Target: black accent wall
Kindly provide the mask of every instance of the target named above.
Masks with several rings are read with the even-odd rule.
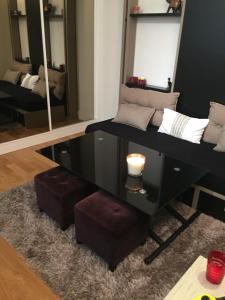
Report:
[[[178,111],[193,116],[203,118],[208,117],[209,107],[209,101],[216,101],[225,104],[225,0],[186,0],[186,7],[182,34],[176,75],[174,91],[181,91],[181,96],[178,105]]]
[[[29,47],[31,63],[37,66],[37,69],[40,64],[43,64],[43,54],[42,37],[41,26],[39,1],[37,0],[26,0],[27,25],[28,33]]]

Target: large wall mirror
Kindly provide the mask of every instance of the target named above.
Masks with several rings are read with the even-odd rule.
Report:
[[[50,128],[58,128],[84,121],[94,119],[94,1],[85,0],[0,0],[0,34],[1,42],[5,46],[0,48],[0,143],[6,142],[44,132],[49,131],[49,115],[51,115]],[[48,84],[45,80],[48,76]],[[48,113],[48,102],[50,109]]]
[[[38,66],[43,64],[43,55],[41,34],[40,9],[38,1],[12,0],[0,0],[0,31],[1,43],[0,56],[0,142],[6,142],[44,132],[49,130],[48,124],[47,103],[45,98],[40,96],[34,88],[38,81]]]
[[[86,0],[49,0],[48,4],[44,5],[45,32],[46,48],[48,67],[48,75],[52,117],[52,122],[53,128],[57,128],[63,126],[77,123],[83,121],[93,119],[94,115],[94,1]]]

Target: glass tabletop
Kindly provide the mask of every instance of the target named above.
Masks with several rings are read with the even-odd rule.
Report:
[[[170,157],[161,152],[148,148],[125,139],[102,131],[95,131],[84,136],[51,146],[42,150],[42,154],[52,159],[73,173],[90,182],[121,200],[127,202],[151,216],[154,215],[171,200],[178,196],[205,175],[207,171]],[[145,165],[141,176],[128,176],[127,155],[137,153],[145,156]]]

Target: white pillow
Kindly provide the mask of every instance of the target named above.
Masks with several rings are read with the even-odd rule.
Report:
[[[209,122],[209,119],[204,119],[192,118],[184,115],[172,110],[165,108],[164,111],[163,120],[158,132],[164,133],[184,140],[190,141],[190,142],[199,144],[205,129]]]
[[[37,83],[38,79],[39,81],[39,76],[37,75],[33,75],[33,76],[28,73],[27,73],[23,80],[21,84],[21,87],[27,88],[28,89],[33,90],[33,89]]]

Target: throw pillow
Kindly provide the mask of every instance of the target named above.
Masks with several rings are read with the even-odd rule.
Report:
[[[52,69],[48,69],[49,86],[51,90],[51,92],[57,99],[62,100],[63,97],[65,92],[65,85],[66,73],[57,71]],[[44,67],[42,64],[39,68],[39,72],[38,72],[40,79],[45,80],[45,72]]]
[[[39,76],[37,75],[33,75],[33,76],[28,73],[24,78],[21,84],[21,87],[27,88],[28,89],[33,90],[39,79]]]
[[[42,98],[46,98],[47,94],[46,89],[46,84],[44,80],[39,80],[32,91],[32,92],[37,94],[41,96]]]
[[[200,144],[200,141],[202,137],[204,130],[208,124],[209,120],[207,119],[202,119],[192,118],[169,109],[164,109],[163,121],[162,124],[159,129],[158,132],[164,133],[175,137],[195,143]]]
[[[120,104],[120,106],[117,115],[112,121],[113,122],[121,123],[135,127],[144,131],[146,131],[148,125],[155,111],[155,109],[134,104],[130,104],[126,103],[128,104]]]
[[[2,80],[12,83],[12,84],[16,84],[18,81],[21,73],[17,71],[10,70],[8,69],[5,73],[2,79]]]
[[[213,148],[213,150],[220,152],[225,152],[225,125],[224,125],[221,131],[221,135],[220,136],[217,144],[216,147]]]
[[[176,110],[176,107],[177,103],[180,93],[164,93],[150,90],[146,90],[134,88],[129,88],[124,85],[121,85],[120,94],[120,103],[130,103],[139,105],[152,108],[155,108],[155,112],[153,117],[151,121],[152,124],[159,127],[161,125],[163,116],[163,112],[164,108],[168,108],[172,110]]]
[[[216,144],[218,143],[220,136],[222,132],[222,128],[225,123],[225,105],[220,104],[215,102],[210,102],[210,106],[209,119],[210,120],[208,125],[205,131],[203,138],[204,141],[209,143]]]

